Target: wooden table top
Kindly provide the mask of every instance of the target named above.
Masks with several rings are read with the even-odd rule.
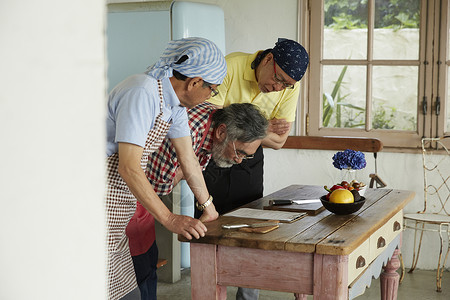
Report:
[[[264,234],[242,232],[235,229],[222,229],[222,224],[235,224],[249,222],[257,222],[259,220],[220,216],[217,220],[205,224],[208,229],[206,236],[197,240],[193,239],[189,242],[272,250],[284,250],[294,252],[314,253],[333,255],[348,255],[360,245],[373,233],[407,205],[414,197],[414,192],[409,191],[386,189],[367,189],[365,194],[366,202],[358,212],[348,215],[337,215],[325,210],[314,216],[306,216],[292,223],[280,223],[280,228]],[[317,198],[325,194],[323,187],[307,185],[291,185],[267,196],[249,203],[246,207],[262,209],[269,204],[269,200],[280,199]],[[178,239],[184,242],[189,241],[179,234]]]

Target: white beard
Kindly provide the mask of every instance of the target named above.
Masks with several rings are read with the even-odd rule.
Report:
[[[225,139],[222,143],[218,143],[218,142],[213,143],[211,152],[212,154],[212,158],[218,167],[225,168],[230,168],[232,165],[237,164],[234,160],[230,160],[226,158],[225,159],[224,153],[226,148],[228,144],[228,139]]]

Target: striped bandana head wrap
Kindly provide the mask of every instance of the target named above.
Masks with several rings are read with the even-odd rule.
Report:
[[[227,72],[226,62],[224,56],[218,47],[212,42],[204,38],[195,37],[191,37],[178,40],[174,40],[169,42],[167,47],[158,61],[148,69],[148,74],[157,79],[167,78],[172,76],[174,70],[189,78],[200,77],[205,81],[211,84],[221,84]],[[188,56],[188,59],[179,64],[174,64],[184,55]]]

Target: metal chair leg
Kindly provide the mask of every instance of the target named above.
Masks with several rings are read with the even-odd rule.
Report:
[[[401,272],[399,282],[401,284],[404,278],[405,272],[405,267],[401,251],[398,255],[400,261],[401,267]]]
[[[415,229],[414,242],[413,258],[412,265],[408,273],[412,273],[415,269],[417,265],[421,248],[421,244],[423,236],[423,230],[421,230],[419,242],[417,249],[417,255],[416,252],[416,246],[417,228],[418,222],[416,221]],[[423,229],[425,225],[423,222],[422,225],[422,229]]]
[[[447,260],[450,249],[450,241],[448,242],[449,244],[447,248],[447,251],[444,259],[442,265],[441,264],[442,255],[443,251],[443,239],[442,234],[444,225],[445,226],[447,226],[447,231],[446,229],[447,235],[447,240],[449,237],[449,230],[448,225],[444,224],[440,224],[439,233],[441,245],[440,246],[440,251],[438,263],[437,273],[436,278],[437,292],[441,292],[442,290],[442,280],[443,272],[445,268],[445,264]]]

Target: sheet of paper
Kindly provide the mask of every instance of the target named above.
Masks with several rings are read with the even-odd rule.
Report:
[[[292,212],[284,211],[268,210],[264,210],[248,208],[241,208],[234,211],[224,214],[224,216],[228,216],[244,218],[250,218],[268,220],[277,220],[287,222],[292,222],[306,215],[306,212]]]

